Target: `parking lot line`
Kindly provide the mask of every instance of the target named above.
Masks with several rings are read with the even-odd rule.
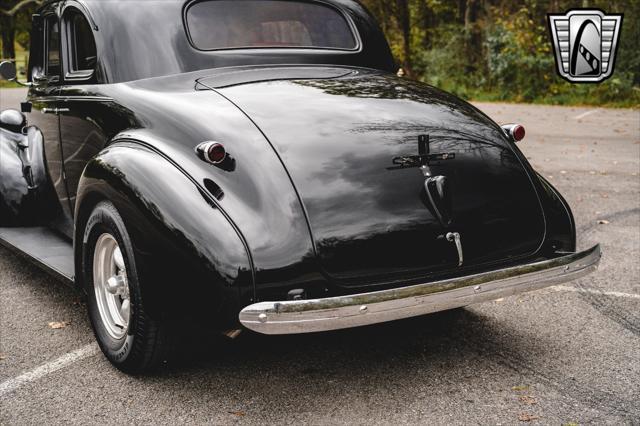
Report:
[[[562,285],[550,287],[557,291],[562,291],[584,293],[616,297],[636,299],[640,299],[640,294],[635,294],[627,293],[612,291],[603,291],[595,289],[591,289],[576,287],[567,286],[563,286]]]
[[[96,343],[92,343],[66,354],[52,361],[37,367],[18,376],[8,380],[0,384],[0,397],[13,391],[25,384],[35,381],[49,374],[64,368],[77,361],[93,356],[99,352],[99,348]]]

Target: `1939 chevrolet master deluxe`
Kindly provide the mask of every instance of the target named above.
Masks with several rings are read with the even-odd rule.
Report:
[[[33,18],[28,81],[29,93],[20,110],[1,112],[0,171],[0,240],[85,291],[92,326],[103,353],[121,370],[134,373],[156,366],[175,345],[171,337],[195,322],[223,332],[244,327],[265,334],[305,333],[371,324],[464,306],[571,280],[594,269],[600,257],[599,246],[576,253],[574,220],[566,201],[528,163],[515,143],[525,135],[521,125],[499,126],[474,107],[431,86],[399,77],[385,37],[370,14],[355,0],[138,0],[128,1],[62,0],[47,2]],[[1,66],[4,77],[15,80],[15,67],[7,62]]]

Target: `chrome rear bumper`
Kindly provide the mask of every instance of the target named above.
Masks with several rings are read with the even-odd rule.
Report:
[[[597,245],[587,250],[562,256],[552,259],[473,275],[399,288],[360,294],[319,299],[255,303],[243,309],[239,315],[240,322],[246,327],[257,332],[267,334],[291,334],[324,331],[360,326],[417,316],[492,300],[542,288],[579,278],[595,270],[601,257],[600,245]]]

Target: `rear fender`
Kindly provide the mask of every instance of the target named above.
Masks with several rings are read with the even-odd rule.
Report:
[[[544,209],[547,225],[547,232],[545,240],[545,248],[549,253],[562,252],[576,252],[576,231],[574,218],[570,207],[568,203],[554,186],[541,175],[537,173],[538,180],[542,189],[540,196]]]
[[[231,326],[236,323],[241,304],[250,302],[254,291],[253,274],[250,256],[242,236],[211,195],[166,158],[142,142],[125,141],[112,144],[87,164],[79,184],[75,218],[74,253],[78,285],[82,286],[83,273],[81,264],[85,224],[96,204],[105,199],[113,203],[120,214],[132,239],[141,288],[149,314],[155,317],[205,315],[210,320],[215,319],[217,325]]]

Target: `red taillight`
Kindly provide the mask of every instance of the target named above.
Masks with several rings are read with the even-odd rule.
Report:
[[[226,151],[224,147],[219,143],[212,143],[208,148],[207,153],[208,161],[214,164],[218,164],[222,162],[226,157]]]
[[[513,139],[517,142],[523,140],[526,134],[525,129],[522,125],[515,125],[512,130],[511,132]]]
[[[206,161],[212,164],[219,164],[223,162],[226,158],[227,154],[225,149],[223,145],[217,142],[205,142],[200,144],[196,147],[196,151],[201,158]]]
[[[512,141],[517,142],[521,141],[525,136],[525,129],[523,125],[517,124],[506,124],[501,126],[504,132]]]

